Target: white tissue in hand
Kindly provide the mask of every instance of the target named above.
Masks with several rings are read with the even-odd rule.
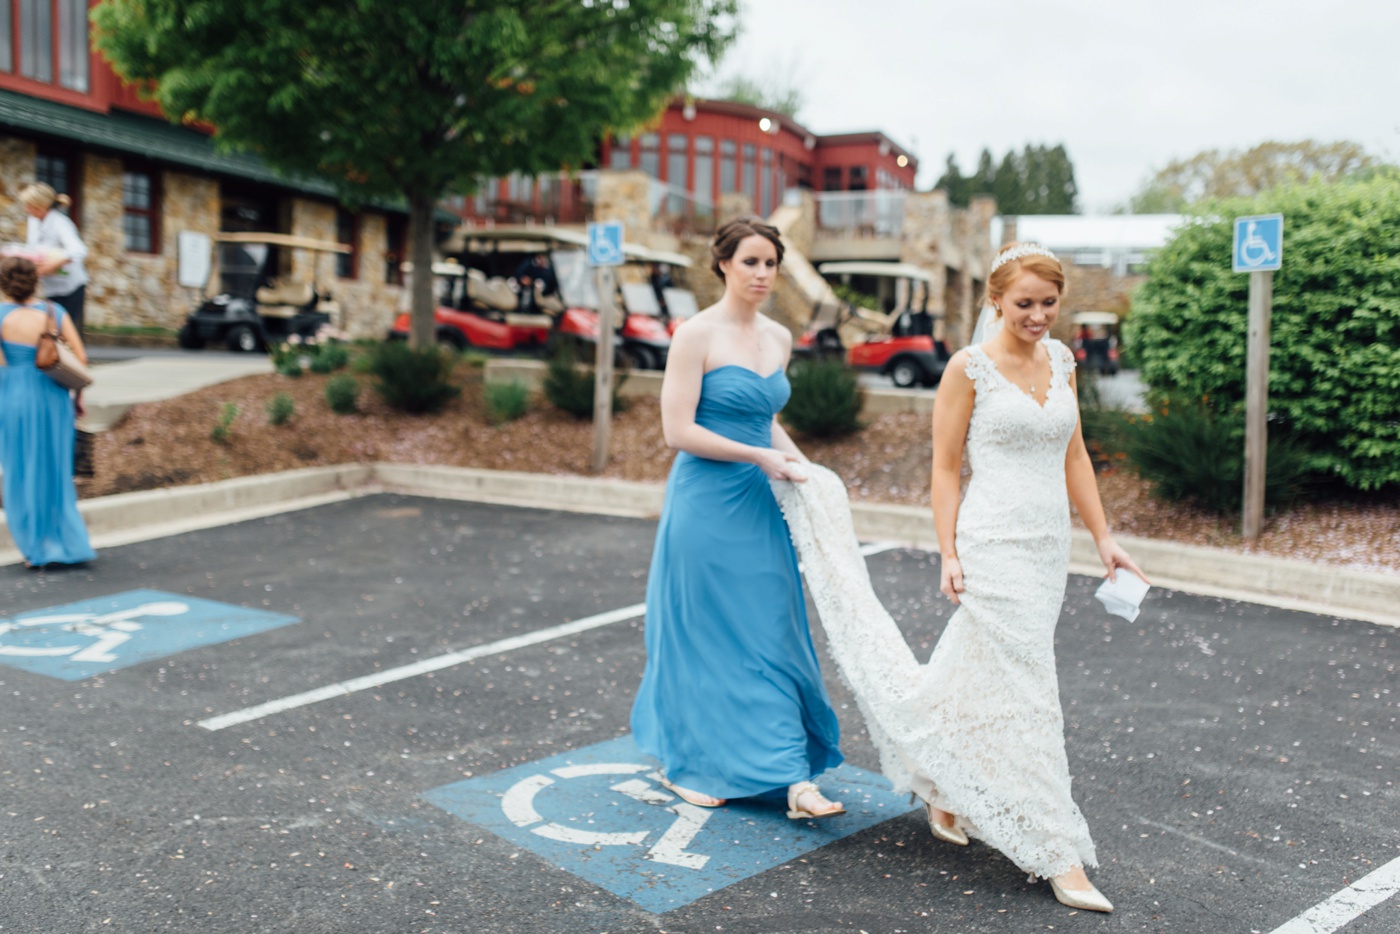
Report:
[[[1139,615],[1141,603],[1150,588],[1146,582],[1133,572],[1120,568],[1116,571],[1116,580],[1105,580],[1097,590],[1095,596],[1104,606],[1107,611],[1131,622]]]

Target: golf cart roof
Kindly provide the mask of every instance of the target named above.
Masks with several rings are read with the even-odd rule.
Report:
[[[821,274],[843,274],[900,278],[904,278],[922,282],[932,282],[932,275],[920,267],[908,263],[865,261],[837,261],[823,263],[817,268]]]
[[[1119,316],[1113,312],[1095,311],[1075,312],[1072,322],[1077,325],[1102,326],[1111,326],[1119,324]]]
[[[467,275],[467,267],[451,261],[435,262],[431,265],[432,274],[437,276],[462,277]],[[400,264],[401,271],[411,273],[414,267],[412,261],[405,261]]]
[[[230,243],[264,244],[317,251],[350,254],[353,248],[347,244],[278,233],[242,232],[224,232],[216,234],[214,238],[217,242]]]
[[[678,252],[654,249],[625,241],[622,248],[627,258],[643,262],[661,263],[682,268],[689,268],[693,265],[690,258]]]
[[[560,243],[584,247],[588,246],[588,239],[585,233],[573,229],[550,226],[536,226],[516,225],[466,231],[464,235],[467,240],[492,242],[509,241],[523,241],[539,243]]]

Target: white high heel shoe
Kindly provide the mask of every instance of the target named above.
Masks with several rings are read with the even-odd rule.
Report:
[[[1060,903],[1075,909],[1107,913],[1112,913],[1114,909],[1113,905],[1091,882],[1089,890],[1073,890],[1065,888],[1053,877],[1050,881],[1054,895]]]
[[[936,820],[933,812],[936,810],[930,802],[924,801],[927,822],[932,835],[938,840],[960,846],[968,846],[970,841],[964,832],[955,825],[945,825]],[[911,805],[918,795],[911,792]]]

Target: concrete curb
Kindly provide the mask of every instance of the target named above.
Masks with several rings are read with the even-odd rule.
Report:
[[[314,468],[85,500],[79,505],[96,547],[109,547],[288,512],[368,494],[389,491],[440,498],[587,513],[649,518],[660,515],[663,484],[428,465],[373,463]],[[1186,592],[1224,597],[1309,612],[1400,626],[1400,576],[1147,539],[1123,537],[1118,540],[1150,574],[1157,585]],[[851,505],[857,534],[865,540],[888,541],[936,552],[936,536],[930,512],[920,507],[855,502]],[[1095,576],[1103,574],[1092,539],[1083,531],[1073,533],[1071,572]],[[18,563],[20,557],[13,547],[0,550],[0,565]]]

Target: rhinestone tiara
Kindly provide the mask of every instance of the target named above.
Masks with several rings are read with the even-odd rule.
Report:
[[[1056,259],[1055,254],[1048,249],[1038,244],[1032,243],[1024,243],[1001,252],[994,260],[988,273],[994,272],[1000,267],[1008,263],[1033,255],[1045,256],[1051,259]]]

